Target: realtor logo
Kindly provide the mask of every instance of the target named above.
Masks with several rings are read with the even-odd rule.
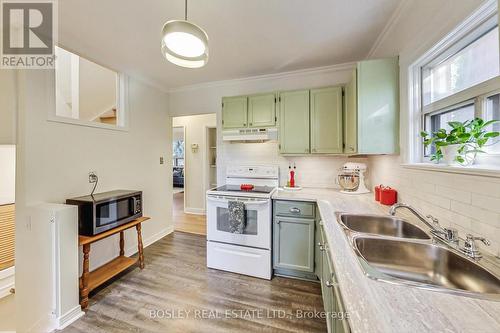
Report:
[[[1,10],[2,28],[1,39],[1,57],[0,68],[9,68],[38,69],[54,68],[54,48],[56,41],[57,33],[56,24],[57,20],[56,3],[54,0],[34,0],[30,1],[10,0],[1,0]]]

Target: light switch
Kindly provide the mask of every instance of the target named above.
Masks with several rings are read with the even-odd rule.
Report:
[[[160,163],[161,165],[164,164],[164,159],[161,155],[160,159]]]

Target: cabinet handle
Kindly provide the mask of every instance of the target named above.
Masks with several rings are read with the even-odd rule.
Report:
[[[277,222],[276,220],[276,224],[280,224],[280,223],[279,219]]]
[[[326,280],[325,283],[326,287],[329,287],[330,288],[334,286],[338,286],[338,284],[334,282]]]
[[[322,243],[321,245],[320,241],[318,244],[319,248],[320,251],[324,251],[324,247]]]
[[[253,124],[254,123],[249,123],[249,126],[252,126]]]
[[[245,123],[243,123],[243,126],[247,126],[247,124]]]
[[[289,212],[290,210],[290,212],[295,214],[299,214],[301,211],[299,208],[295,207],[291,208],[290,208]]]
[[[312,149],[312,152],[316,152],[316,149]]]
[[[353,151],[354,151],[354,149],[351,145],[350,150]]]

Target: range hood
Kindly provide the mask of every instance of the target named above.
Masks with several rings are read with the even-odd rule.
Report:
[[[230,141],[253,142],[260,142],[264,141],[277,140],[278,134],[277,128],[244,128],[246,129],[223,130],[222,135],[224,141]]]

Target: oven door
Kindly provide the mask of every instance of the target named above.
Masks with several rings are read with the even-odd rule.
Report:
[[[265,199],[237,197],[207,195],[207,240],[214,241],[266,249],[271,249],[271,199]],[[233,233],[229,231],[229,219],[228,202],[233,200],[245,202],[246,226],[242,234]]]

